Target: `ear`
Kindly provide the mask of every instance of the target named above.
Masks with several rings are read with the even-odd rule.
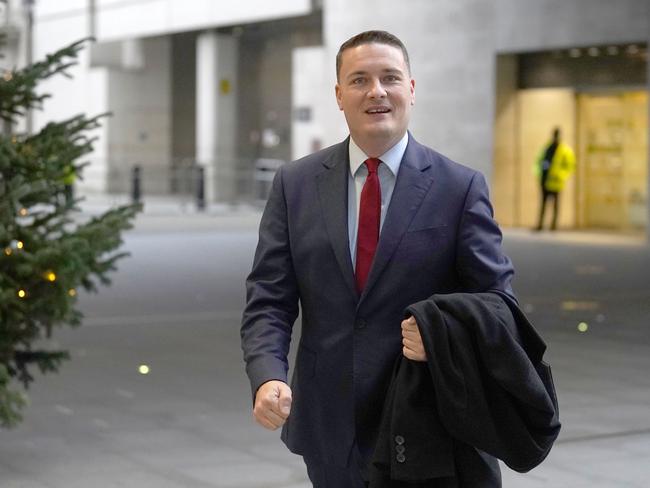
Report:
[[[414,105],[415,103],[415,80],[411,78],[410,83],[411,101],[411,105]]]
[[[338,106],[341,111],[343,110],[341,88],[338,82],[335,86],[335,93],[336,99]]]

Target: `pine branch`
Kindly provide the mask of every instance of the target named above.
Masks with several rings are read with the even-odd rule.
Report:
[[[15,71],[0,79],[0,120],[15,122],[16,118],[25,114],[28,109],[39,107],[45,99],[51,96],[47,94],[37,94],[35,90],[38,83],[60,73],[69,78],[68,69],[77,64],[78,53],[91,38],[85,38],[46,56],[45,60]]]
[[[27,399],[23,393],[12,389],[9,386],[11,378],[6,367],[0,362],[0,426],[6,428],[16,426],[22,419],[21,410],[27,406]]]
[[[14,358],[12,364],[14,370],[12,376],[14,376],[23,384],[24,388],[28,388],[29,384],[34,379],[27,366],[31,364],[36,364],[41,373],[44,374],[51,372],[56,372],[64,360],[67,360],[71,357],[67,351],[31,351],[27,350],[25,351],[15,351]]]

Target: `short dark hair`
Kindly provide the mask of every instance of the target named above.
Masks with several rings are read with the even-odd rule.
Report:
[[[342,60],[342,55],[345,50],[356,47],[361,45],[373,43],[384,44],[399,48],[402,52],[409,74],[411,70],[409,56],[406,47],[400,39],[394,35],[386,31],[380,30],[368,30],[360,33],[350,38],[341,45],[336,56],[336,75],[338,81]]]

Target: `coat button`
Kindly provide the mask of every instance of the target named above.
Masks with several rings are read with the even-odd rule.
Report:
[[[403,436],[399,435],[398,434],[395,438],[395,443],[398,445],[403,445],[405,442],[405,440]]]
[[[404,463],[406,459],[406,458],[404,454],[397,454],[396,459],[398,463]]]
[[[396,448],[396,452],[399,454],[404,454],[405,450],[405,446],[403,445],[397,445]]]
[[[365,319],[357,319],[355,326],[356,329],[362,329],[366,327],[367,323]]]

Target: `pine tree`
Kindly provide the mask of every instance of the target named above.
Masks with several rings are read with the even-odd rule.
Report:
[[[10,427],[20,422],[27,403],[26,388],[34,379],[34,370],[44,373],[57,371],[64,360],[69,358],[68,351],[43,348],[43,339],[50,337],[54,328],[66,325],[77,326],[81,324],[82,314],[75,308],[78,287],[95,292],[97,284],[110,284],[108,274],[126,253],[120,252],[122,230],[129,229],[140,206],[132,205],[112,209],[100,216],[84,220],[81,216],[77,200],[66,198],[65,184],[72,177],[80,177],[85,163],[79,161],[92,151],[94,141],[89,132],[97,128],[103,115],[90,118],[80,115],[58,122],[51,122],[34,134],[14,133],[15,123],[31,109],[38,109],[49,95],[36,92],[38,83],[55,75],[69,76],[67,70],[77,62],[77,57],[86,40],[82,40],[49,55],[42,61],[20,69],[2,72],[0,80],[0,122],[4,130],[0,134],[0,426]]]

